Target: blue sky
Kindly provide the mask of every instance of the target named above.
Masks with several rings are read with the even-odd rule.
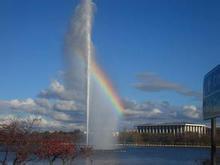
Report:
[[[219,10],[220,6],[220,1],[196,0],[139,0],[138,2],[134,0],[95,0],[96,6],[93,34],[93,39],[96,50],[96,58],[109,77],[123,99],[127,98],[139,101],[168,101],[175,105],[193,104],[197,106],[201,106],[201,100],[199,101],[190,96],[183,95],[170,88],[157,91],[141,90],[134,87],[139,81],[137,77],[138,74],[149,73],[166,82],[185,88],[190,91],[202,92],[202,83],[204,74],[215,66],[220,63],[219,52],[220,54],[220,14]],[[52,80],[58,78],[58,72],[62,70],[64,37],[71,17],[78,0],[9,0],[0,0],[0,18],[1,22],[0,29],[0,99],[4,100],[15,99],[35,98],[41,90],[47,88]]]

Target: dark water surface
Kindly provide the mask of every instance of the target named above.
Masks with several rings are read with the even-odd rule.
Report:
[[[73,162],[76,164],[79,165],[147,165],[183,165],[196,165],[203,164],[203,162],[209,159],[210,154],[210,150],[206,148],[193,148],[173,147],[129,147],[125,148],[119,149],[112,151],[96,151],[92,157],[91,155],[90,161],[88,158],[86,161],[81,158],[79,158]]]
[[[120,149],[108,151],[94,151],[93,155],[89,158],[79,157],[72,162],[73,165],[199,165],[204,163],[202,162],[209,160],[210,154],[210,149],[206,148],[195,148],[173,147],[126,147]],[[29,165],[46,165],[49,163],[45,161],[35,161],[27,163]],[[53,165],[62,165],[62,161],[58,160]],[[218,150],[217,156],[220,156],[220,152]]]

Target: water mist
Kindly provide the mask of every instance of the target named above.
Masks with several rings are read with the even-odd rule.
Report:
[[[91,37],[92,33],[92,28],[94,3],[90,0],[81,0],[79,5],[76,8],[73,16],[71,22],[69,30],[66,37],[65,51],[66,67],[66,77],[65,75],[66,88],[73,93],[73,99],[77,98],[80,102],[84,103],[86,111],[86,128],[87,136],[86,141],[87,145],[92,145],[96,149],[110,149],[114,148],[115,140],[113,137],[113,131],[116,131],[117,127],[117,116],[113,110],[114,108],[108,97],[102,89],[96,79],[93,75],[92,64],[95,64],[94,57],[94,49]]]

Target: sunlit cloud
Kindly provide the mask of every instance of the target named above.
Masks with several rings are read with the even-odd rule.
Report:
[[[194,105],[173,105],[166,101],[158,102],[146,101],[140,102],[133,100],[125,99],[124,102],[125,107],[124,116],[120,126],[123,127],[134,127],[134,126],[139,124],[156,123],[160,123],[181,122],[193,122],[191,123],[201,122],[202,116],[202,109]]]

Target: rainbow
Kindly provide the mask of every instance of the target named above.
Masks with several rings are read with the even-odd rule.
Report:
[[[92,72],[91,73],[95,79],[99,84],[101,88],[108,97],[110,100],[110,101],[114,107],[117,112],[117,114],[122,115],[124,111],[124,107],[122,102],[116,92],[111,83],[108,79],[104,72],[101,69],[93,60],[91,64],[91,68]]]

